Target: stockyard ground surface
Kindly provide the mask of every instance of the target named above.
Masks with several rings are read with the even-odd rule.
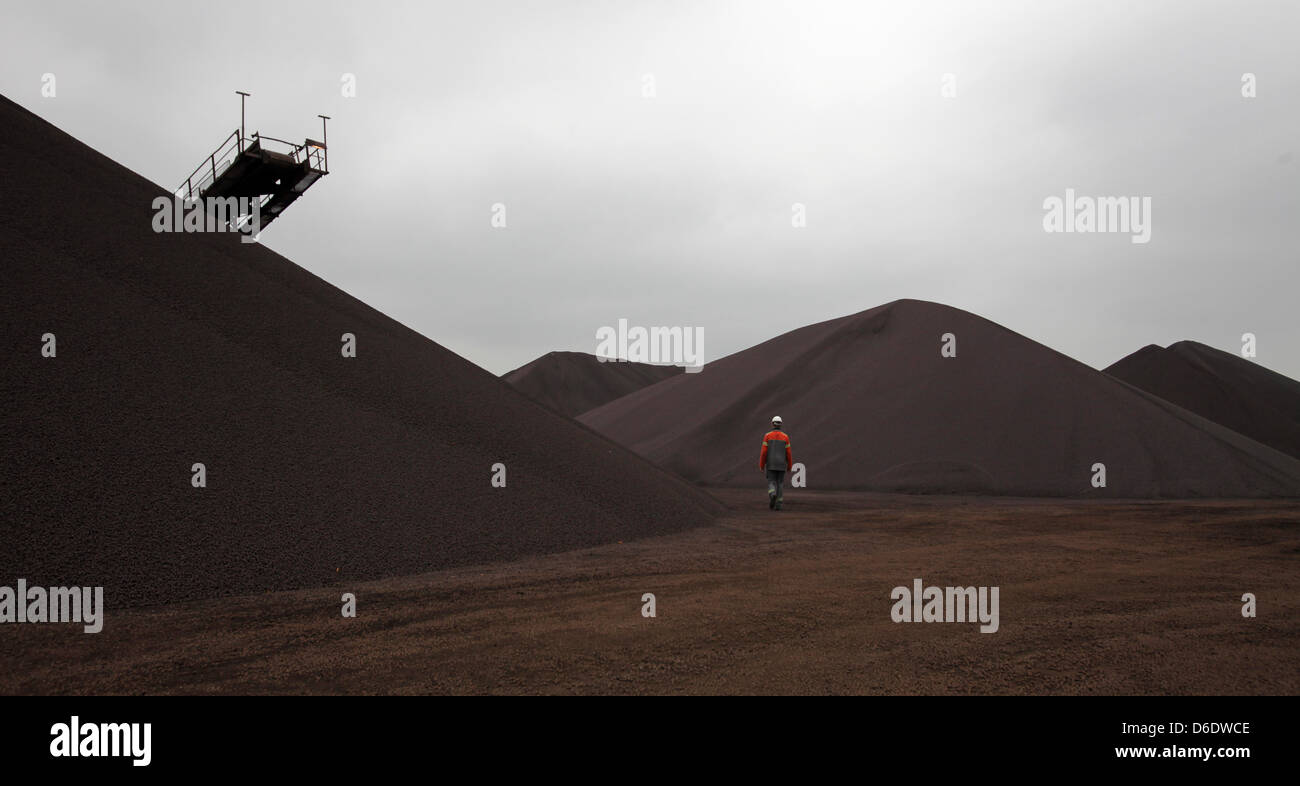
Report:
[[[791,491],[784,512],[768,511],[760,482],[755,490],[711,489],[728,507],[715,524],[666,536],[492,564],[352,584],[345,575],[330,587],[115,610],[110,596],[102,634],[84,634],[80,625],[6,625],[0,632],[0,692],[54,694],[721,693],[944,694],[1295,694],[1300,688],[1300,576],[1293,567],[1300,550],[1300,503],[1294,500],[1108,501]],[[929,586],[999,586],[999,631],[982,635],[977,623],[894,623],[890,591],[917,578]],[[357,594],[357,618],[340,616],[342,592]],[[1258,598],[1258,617],[1242,617],[1242,594]],[[655,593],[657,618],[642,616],[643,594]]]

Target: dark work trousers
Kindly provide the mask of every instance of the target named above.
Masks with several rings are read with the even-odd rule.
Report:
[[[781,502],[783,498],[783,481],[786,470],[777,470],[769,469],[765,471],[768,484],[768,490],[769,496],[775,496],[777,502]]]

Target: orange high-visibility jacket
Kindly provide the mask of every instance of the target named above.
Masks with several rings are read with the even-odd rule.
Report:
[[[773,430],[764,435],[760,457],[760,469],[787,470],[791,468],[793,463],[789,437],[783,431]],[[769,467],[769,447],[773,448],[771,467]],[[779,466],[782,452],[784,453],[784,466]]]

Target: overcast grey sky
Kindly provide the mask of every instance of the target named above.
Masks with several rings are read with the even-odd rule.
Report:
[[[618,324],[702,326],[709,361],[791,329],[906,297],[937,301],[975,312],[1098,368],[1146,344],[1193,339],[1236,353],[1244,331],[1257,334],[1259,363],[1300,379],[1296,294],[1300,278],[1300,2],[1274,2],[622,2],[589,2],[355,3],[6,2],[0,36],[0,92],[119,162],[172,189],[239,123],[237,89],[249,90],[248,128],[291,140],[319,134],[318,112],[330,115],[330,175],[261,236],[267,246],[479,365],[500,374],[554,348],[594,352],[598,327]],[[1043,200],[1069,188],[1088,196],[1151,197],[1152,240],[1135,245],[1127,234],[1053,234],[1043,231]],[[506,205],[507,228],[491,227],[492,204]],[[806,205],[807,227],[791,227],[794,203]],[[355,74],[356,97],[342,96],[342,75]],[[1255,74],[1256,97],[1241,95],[1245,73]],[[55,75],[56,97],[40,95],[46,73]]]

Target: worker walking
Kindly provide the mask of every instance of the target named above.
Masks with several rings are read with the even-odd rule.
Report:
[[[772,430],[764,435],[760,457],[760,469],[765,472],[768,485],[769,509],[782,510],[783,490],[783,481],[786,471],[792,467],[792,457],[789,436],[782,430],[783,420],[778,415],[772,419]]]

